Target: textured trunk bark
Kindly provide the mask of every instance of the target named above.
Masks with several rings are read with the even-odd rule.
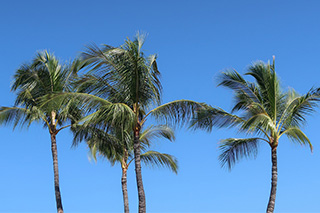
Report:
[[[51,134],[51,146],[53,162],[54,174],[54,179],[55,195],[56,199],[57,211],[59,213],[63,213],[63,210],[61,197],[59,183],[59,175],[58,166],[57,149],[56,140],[56,136],[53,132],[53,134]]]
[[[277,150],[276,148],[272,148],[272,174],[271,189],[269,201],[267,208],[267,213],[273,213],[274,211],[276,195],[277,183]]]
[[[140,152],[141,152],[140,147],[140,139],[139,141],[140,135],[139,130],[135,130],[134,139],[134,149],[135,165],[135,169],[137,185],[138,190],[139,206],[139,213],[146,213],[146,202],[144,189],[143,185],[141,169],[141,165]]]
[[[122,177],[121,181],[122,187],[123,196],[124,206],[124,211],[125,213],[129,213],[129,202],[128,198],[127,183],[127,169],[123,168],[122,169]]]

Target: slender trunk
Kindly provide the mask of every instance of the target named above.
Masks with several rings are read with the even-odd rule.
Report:
[[[277,183],[277,148],[275,147],[273,148],[272,149],[272,174],[271,185],[271,189],[269,201],[267,208],[267,213],[273,213],[274,211],[276,195]]]
[[[121,181],[122,187],[123,197],[124,207],[124,211],[125,213],[129,213],[129,202],[128,198],[127,183],[127,170],[126,168],[122,168],[122,177]]]
[[[61,197],[59,183],[59,178],[58,163],[57,152],[56,135],[57,134],[53,133],[51,135],[51,146],[53,162],[54,176],[54,183],[56,202],[57,208],[57,212],[59,213],[63,213],[63,210]]]
[[[146,202],[145,195],[142,178],[141,168],[140,149],[140,141],[139,139],[140,135],[139,130],[135,130],[134,139],[134,148],[135,166],[136,178],[138,191],[139,205],[139,213],[146,213]]]

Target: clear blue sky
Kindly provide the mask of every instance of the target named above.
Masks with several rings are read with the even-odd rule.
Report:
[[[320,86],[320,22],[320,1],[274,1],[240,0],[226,1],[189,1],[185,0],[169,1],[23,1],[2,1],[0,9],[0,56],[1,60],[0,67],[1,106],[12,106],[15,96],[10,91],[10,84],[16,69],[24,62],[30,61],[38,50],[48,49],[63,61],[71,60],[89,43],[121,45],[126,37],[132,38],[138,29],[149,34],[143,50],[148,54],[158,53],[158,65],[161,72],[164,91],[163,102],[179,99],[190,99],[211,104],[229,110],[231,106],[231,91],[216,86],[215,78],[219,72],[228,68],[234,68],[241,73],[245,72],[248,65],[257,60],[268,61],[275,55],[277,72],[281,79],[283,88],[293,87],[300,93],[305,93],[313,86]],[[153,148],[174,155],[178,158],[180,168],[178,176],[164,169],[143,168],[143,176],[147,200],[147,212],[264,212],[268,201],[271,178],[271,168],[270,151],[266,144],[261,144],[257,159],[240,161],[231,172],[221,168],[217,159],[218,153],[218,143],[220,139],[237,136],[237,132],[233,130],[215,130],[210,134],[202,131],[192,132],[182,129],[177,131],[177,140],[173,143],[159,140]],[[27,129],[13,131],[11,126],[0,128],[0,199],[1,203],[0,212],[55,212],[55,202],[53,182],[53,173],[49,133],[40,125],[36,124]],[[100,161],[96,164],[88,161],[87,154],[88,150],[84,143],[75,149],[70,149],[72,136],[68,129],[57,136],[61,191],[65,212],[123,212],[119,164],[112,168],[107,161]],[[276,204],[276,212],[320,212],[320,169],[319,112],[309,119],[305,131],[314,145],[314,153],[311,154],[308,148],[290,143],[285,137],[280,143],[278,150],[278,190]],[[128,184],[131,212],[137,212],[137,195],[133,166],[129,171]]]

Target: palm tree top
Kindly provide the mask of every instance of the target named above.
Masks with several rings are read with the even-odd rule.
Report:
[[[71,83],[73,76],[70,67],[62,64],[59,61],[53,54],[45,50],[37,53],[31,63],[21,65],[15,73],[12,85],[11,90],[14,91],[17,95],[14,107],[1,107],[0,122],[3,123],[8,123],[12,122],[16,127],[20,123],[21,125],[26,124],[30,125],[34,120],[43,121],[48,128],[52,123],[52,112],[57,120],[53,125],[55,126],[64,124],[62,123],[68,119],[74,122],[81,117],[80,112],[72,101],[66,104],[57,103],[53,101],[42,106],[42,99],[45,97],[50,97],[54,94],[68,92],[72,91]]]
[[[221,147],[222,153],[219,158],[224,166],[228,163],[229,169],[241,156],[255,156],[257,149],[257,142],[262,141],[266,141],[273,149],[277,148],[281,136],[285,135],[292,141],[304,145],[308,145],[312,151],[312,144],[308,138],[301,129],[306,120],[306,116],[314,112],[320,99],[319,89],[311,89],[304,95],[300,95],[292,89],[285,91],[281,88],[279,79],[275,70],[275,59],[272,64],[259,61],[250,66],[245,74],[253,77],[254,82],[247,81],[235,70],[224,71],[219,77],[219,86],[223,86],[232,90],[234,95],[234,104],[230,114],[222,109],[208,106],[198,112],[192,123],[193,128],[200,128],[210,131],[214,126],[219,127],[232,127],[237,126],[239,130],[249,134],[255,133],[258,137],[246,139],[232,138],[221,141]]]
[[[77,93],[58,95],[52,99],[55,102],[60,99],[68,99],[77,98],[82,101],[84,107],[90,115],[84,119],[88,124],[96,123],[99,127],[103,126],[117,126],[123,123],[127,125],[134,125],[130,128],[141,128],[149,116],[162,121],[173,124],[183,124],[187,123],[196,109],[203,106],[200,103],[188,100],[179,100],[161,105],[161,100],[162,86],[160,80],[160,73],[156,62],[157,56],[153,55],[146,57],[142,51],[142,47],[144,43],[145,35],[138,34],[132,41],[128,37],[124,44],[118,47],[113,47],[109,45],[104,45],[101,47],[94,45],[88,46],[86,50],[81,56],[80,60],[75,61],[73,68],[74,73],[80,72],[83,69],[88,71],[74,82],[77,88]]]
[[[156,60],[157,56],[155,54],[147,57],[143,54],[142,47],[145,41],[145,35],[138,33],[134,39],[135,40],[126,39],[124,44],[118,47],[114,47],[107,45],[105,45],[101,48],[95,45],[88,46],[86,51],[81,56],[82,60],[86,62],[91,68],[91,72],[87,73],[81,81],[82,85],[79,87],[79,91],[88,92],[106,98],[111,101],[115,100],[126,103],[133,108],[134,104],[138,104],[142,110],[146,111],[146,107],[150,107],[154,104],[159,105],[161,100],[161,94],[162,88],[160,80],[160,73],[157,66]],[[99,81],[95,83],[94,81]]]

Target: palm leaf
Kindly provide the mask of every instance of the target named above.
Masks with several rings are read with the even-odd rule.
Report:
[[[252,101],[260,104],[261,102],[261,98],[257,92],[257,90],[254,85],[246,81],[242,77],[237,71],[234,70],[232,71],[223,72],[219,77],[219,82],[218,86],[223,86],[229,88],[233,90],[237,93],[244,94]]]
[[[43,120],[47,122],[44,116],[42,111],[35,107],[33,107],[29,109],[17,107],[1,107],[0,110],[0,125],[6,125],[11,123],[13,124],[13,128],[17,128],[15,127],[20,124],[22,128],[26,123],[26,127],[29,127],[33,121],[39,121]]]
[[[215,108],[211,106],[206,106],[197,111],[197,112],[192,119],[190,127],[194,129],[203,129],[210,132],[214,126],[219,128],[224,127],[230,127],[241,124],[241,123],[245,121],[241,118],[235,115],[228,113],[222,109],[220,108]]]
[[[298,126],[302,125],[305,121],[306,119],[305,117],[315,111],[315,109],[318,105],[319,100],[320,102],[320,97],[318,91],[315,89],[311,89],[306,95],[300,96],[296,94],[289,100],[292,100],[288,103],[284,113],[283,123],[285,128],[287,127],[294,126]]]
[[[183,125],[189,122],[191,118],[195,115],[196,110],[199,110],[205,106],[205,104],[204,104],[189,100],[176,100],[178,101],[173,101],[166,104],[164,104],[150,111],[145,117],[147,117],[149,114],[155,118],[160,121],[164,121],[168,124],[179,125]]]
[[[236,162],[240,159],[244,157],[256,157],[258,149],[258,141],[262,139],[260,138],[247,138],[243,139],[237,138],[231,138],[220,141],[221,145],[219,147],[222,153],[219,156],[219,160],[221,163],[222,167],[226,165],[227,165],[230,170]]]
[[[156,152],[157,151],[148,151],[148,152],[141,154],[141,161],[148,165],[160,167],[166,167],[173,171],[175,173],[177,173],[178,169],[178,164],[177,159],[173,156],[168,154]]]
[[[170,141],[176,140],[175,139],[174,132],[169,126],[165,125],[160,125],[154,126],[152,125],[150,126],[140,134],[140,140],[143,145],[151,146],[150,145],[152,140],[153,141],[155,139],[164,138],[169,140]]]
[[[297,127],[291,127],[282,132],[280,136],[283,134],[285,134],[292,142],[296,142],[302,145],[309,146],[311,151],[313,151],[313,147],[308,137]]]
[[[264,113],[260,113],[251,117],[242,124],[241,128],[242,130],[246,130],[248,132],[253,132],[253,131],[257,132],[261,132],[261,130],[265,130],[262,132],[266,133],[269,132],[271,136],[272,135],[275,133],[276,133],[276,128],[273,122],[269,116],[270,115],[268,115]],[[267,137],[269,136],[267,135],[266,135]]]

